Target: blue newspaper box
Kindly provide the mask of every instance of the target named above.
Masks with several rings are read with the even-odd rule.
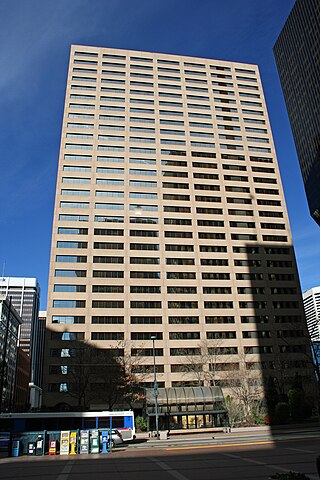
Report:
[[[16,440],[17,441],[13,441],[12,443],[11,456],[14,457],[18,457],[19,455],[20,445],[20,441]]]
[[[106,431],[102,431],[102,453],[108,453],[108,433],[110,432]]]

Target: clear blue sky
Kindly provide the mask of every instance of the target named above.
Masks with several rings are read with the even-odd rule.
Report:
[[[266,97],[290,219],[302,288],[304,290],[320,284],[320,230],[309,215],[299,167],[272,51],[276,39],[293,5],[295,0],[57,0],[2,0],[0,7],[0,63],[1,67],[0,88],[1,201],[0,272],[5,261],[5,276],[34,276],[39,279],[42,290],[42,309],[46,308],[47,282],[54,197],[61,126],[70,44],[79,44],[161,52],[259,64]]]

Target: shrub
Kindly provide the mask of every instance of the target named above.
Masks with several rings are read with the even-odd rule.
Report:
[[[274,419],[274,423],[278,424],[282,424],[286,423],[289,419],[290,412],[288,404],[284,402],[280,402],[276,405],[275,410]]]
[[[310,480],[310,478],[303,474],[298,472],[291,471],[287,473],[278,473],[269,477],[270,479],[275,480]]]
[[[147,431],[147,421],[144,417],[140,416],[137,416],[135,420],[136,428],[141,431]]]
[[[299,419],[304,418],[305,414],[304,409],[304,394],[303,390],[293,388],[288,391],[289,406],[290,408],[291,417],[294,419]]]

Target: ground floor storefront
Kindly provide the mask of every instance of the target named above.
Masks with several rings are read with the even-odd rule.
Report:
[[[146,393],[146,411],[149,423],[149,430],[156,430],[156,415],[158,418],[159,430],[201,429],[205,428],[224,427],[228,424],[227,413],[224,407],[224,398],[220,387],[178,387],[176,388],[158,389],[157,394],[157,407],[156,402],[155,393],[153,389],[148,389]]]

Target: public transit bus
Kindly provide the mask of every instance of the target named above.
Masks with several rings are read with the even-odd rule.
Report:
[[[48,431],[81,430],[104,430],[115,429],[121,432],[124,441],[134,440],[135,436],[134,412],[130,410],[128,411],[103,411],[73,412],[47,412],[25,413],[4,413],[0,414],[0,432],[9,432],[13,433],[20,432]]]

